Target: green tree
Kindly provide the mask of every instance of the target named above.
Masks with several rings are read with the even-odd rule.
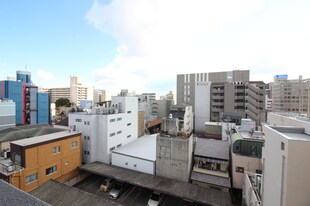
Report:
[[[57,99],[55,103],[56,105],[56,107],[63,107],[61,106],[70,107],[71,105],[70,100],[66,98],[60,98],[58,99]]]

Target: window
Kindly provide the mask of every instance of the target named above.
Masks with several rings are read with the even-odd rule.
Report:
[[[121,121],[122,119],[120,116],[118,119],[117,117],[117,121]]]
[[[130,126],[131,124],[132,123],[128,123],[127,126]]]
[[[244,173],[244,168],[242,167],[236,167],[236,172],[243,173]]]
[[[118,148],[122,146],[122,144],[118,144],[117,147]]]
[[[110,122],[115,122],[115,119],[110,119]]]
[[[284,152],[285,148],[285,143],[283,142],[281,142],[281,150],[283,150]]]
[[[90,125],[90,122],[88,120],[87,125]]]
[[[33,183],[31,182],[37,181],[38,177],[38,173],[35,173],[26,177],[26,184]]]
[[[73,141],[75,142],[71,142],[71,148],[76,148],[77,146],[77,141]]]
[[[131,113],[131,111],[127,111],[127,113]]]
[[[21,165],[21,155],[19,154],[15,154],[14,157],[15,160],[13,161],[16,163],[20,165]]]
[[[90,138],[91,137],[87,136],[87,140],[90,140]]]
[[[113,151],[115,148],[116,147],[112,147],[111,146],[110,151]]]
[[[118,131],[117,134],[121,134],[122,132],[123,131]]]
[[[128,135],[127,138],[130,138],[131,136],[132,135]]]
[[[258,147],[254,146],[249,147],[251,148],[251,155],[253,156],[257,156],[257,148]]]
[[[88,124],[86,123],[88,122],[84,121],[84,125]]]
[[[109,137],[110,135],[110,137],[115,136],[115,133],[110,133]]]
[[[82,122],[82,119],[77,119],[74,121],[78,122]]]
[[[60,146],[57,146],[52,148],[52,153],[55,154],[60,152]]]
[[[53,173],[57,172],[57,165],[55,165],[51,167],[46,169],[46,175],[49,175]]]

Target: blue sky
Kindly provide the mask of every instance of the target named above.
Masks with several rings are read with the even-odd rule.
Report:
[[[8,76],[15,76],[15,71],[26,69],[32,72],[32,81],[39,86],[49,87],[68,86],[70,75],[80,76],[85,84],[93,85],[101,89],[106,89],[111,94],[115,94],[121,89],[126,88],[139,92],[156,92],[163,95],[170,90],[175,90],[177,74],[183,73],[228,71],[238,69],[250,69],[250,80],[261,80],[267,83],[272,81],[275,74],[288,74],[290,79],[296,79],[300,74],[305,78],[309,78],[310,28],[310,1],[302,0],[275,0],[271,1],[257,0],[220,0],[216,1],[206,0],[195,0],[191,1],[179,0],[108,0],[104,1],[78,0],[59,0],[49,1],[29,0],[21,1],[12,0],[8,1],[0,1],[0,79],[4,79]]]

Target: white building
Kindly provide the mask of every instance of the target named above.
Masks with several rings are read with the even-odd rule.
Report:
[[[85,86],[81,84],[79,78],[75,76],[71,76],[70,79],[70,100],[78,106],[80,105],[80,100],[93,100],[93,87]]]
[[[111,163],[111,152],[116,149],[137,139],[138,135],[138,104],[137,97],[127,96],[113,96],[111,102],[111,104],[104,107],[95,107],[88,113],[73,113],[69,114],[69,127],[81,131],[83,136],[83,146],[82,144],[83,154],[82,159],[84,163],[87,163],[97,161],[107,163]]]
[[[112,152],[112,165],[125,168],[154,175],[156,170],[155,166],[156,158],[156,139],[157,133],[152,135],[146,135],[132,142],[113,151]]]
[[[273,205],[289,206],[291,205],[306,206],[310,205],[310,163],[309,159],[310,155],[310,138],[308,130],[309,130],[309,123],[306,131],[304,127],[281,126],[270,126],[264,125],[263,130],[265,134],[265,145],[263,149],[263,178],[262,201],[262,205],[266,206]]]
[[[8,128],[15,127],[16,125],[16,119],[15,102],[12,101],[14,100],[4,99],[0,100],[0,130],[2,130]]]
[[[205,122],[209,122],[210,120],[210,92],[211,82],[203,81],[205,82],[196,82],[195,87],[195,116],[195,132],[204,132],[205,130]]]

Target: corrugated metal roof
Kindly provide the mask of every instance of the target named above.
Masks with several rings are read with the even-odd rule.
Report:
[[[191,180],[193,180],[205,183],[219,186],[229,188],[231,188],[231,185],[230,178],[228,178],[217,176],[207,174],[196,172],[193,171],[191,176]]]
[[[210,139],[198,138],[197,141],[194,155],[212,158],[220,159],[225,160],[229,160],[229,144],[227,141],[223,141]]]

